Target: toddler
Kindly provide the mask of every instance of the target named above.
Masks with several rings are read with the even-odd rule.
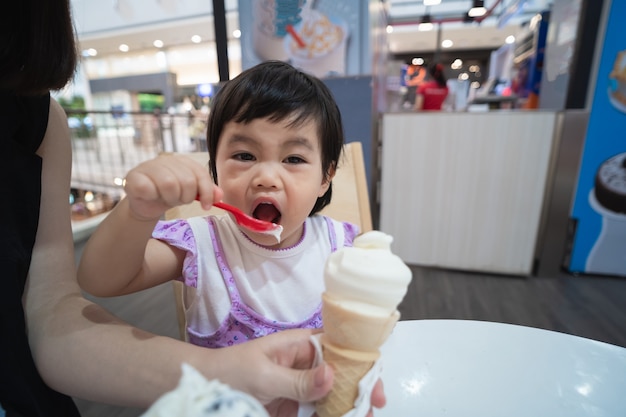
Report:
[[[212,101],[207,130],[209,170],[181,155],[164,155],[139,165],[128,173],[125,186],[126,196],[106,218],[87,243],[79,267],[79,280],[83,289],[97,296],[110,296],[130,293],[176,279],[184,282],[188,340],[194,344],[214,348],[232,345],[285,329],[321,327],[321,295],[323,291],[323,266],[329,254],[344,246],[350,246],[358,231],[356,226],[316,214],[331,201],[332,182],[342,149],[344,138],[340,112],[328,88],[318,79],[279,61],[267,61],[245,71],[224,85]],[[240,228],[229,214],[159,222],[166,209],[192,201],[197,197],[207,209],[216,201],[222,200],[257,218],[280,224],[283,228],[279,244],[273,236]]]

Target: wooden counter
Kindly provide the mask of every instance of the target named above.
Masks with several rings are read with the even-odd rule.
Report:
[[[407,113],[385,114],[382,121],[380,208],[380,229],[394,236],[393,249],[406,263],[447,268],[519,275],[531,275],[537,238],[543,207],[558,114],[553,112],[504,111],[481,113]]]

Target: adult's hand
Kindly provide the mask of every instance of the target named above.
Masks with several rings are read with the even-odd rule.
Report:
[[[242,362],[239,367],[250,371],[246,376],[240,375],[234,377],[230,384],[251,394],[264,404],[270,414],[275,417],[297,416],[298,402],[312,402],[325,396],[333,386],[334,370],[325,363],[311,369],[316,354],[310,338],[314,331],[308,330],[288,330],[264,337],[226,349],[237,358]],[[379,408],[385,405],[386,400],[380,379],[372,392],[371,400],[372,406]]]

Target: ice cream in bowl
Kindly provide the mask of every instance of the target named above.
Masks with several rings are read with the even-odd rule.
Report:
[[[380,356],[380,348],[389,336],[400,317],[397,308],[404,297],[412,277],[411,271],[400,258],[391,251],[392,236],[379,231],[371,231],[357,237],[353,243],[353,247],[345,247],[331,254],[326,263],[324,274],[325,290],[322,296],[322,314],[324,326],[321,342],[324,361],[335,369],[335,379],[332,391],[323,399],[317,402],[316,411],[320,417],[336,417],[341,416],[354,407],[354,403],[358,395],[359,381],[369,371]]]
[[[319,77],[323,77],[330,74],[339,75],[345,75],[346,55],[346,46],[348,38],[348,25],[341,19],[327,16],[316,10],[310,10],[302,16],[302,21],[294,27],[298,37],[286,36],[284,46],[288,57],[294,66]]]
[[[182,375],[177,387],[159,398],[141,417],[269,417],[268,413],[260,402],[247,394],[231,388],[227,385],[215,380],[208,380],[194,368],[184,363],[182,367]]]

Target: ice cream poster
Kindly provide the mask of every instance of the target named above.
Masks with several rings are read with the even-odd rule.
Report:
[[[626,14],[626,1],[613,1],[609,13],[590,114],[571,217],[576,227],[570,256],[569,271],[574,272],[603,275],[626,276],[626,31],[622,19]]]
[[[242,30],[241,44],[242,64],[243,70],[266,60],[279,60],[289,62],[296,67],[321,78],[333,76],[356,75],[366,72],[360,66],[361,40],[360,33],[362,9],[367,10],[368,2],[344,0],[239,0],[239,17]]]

